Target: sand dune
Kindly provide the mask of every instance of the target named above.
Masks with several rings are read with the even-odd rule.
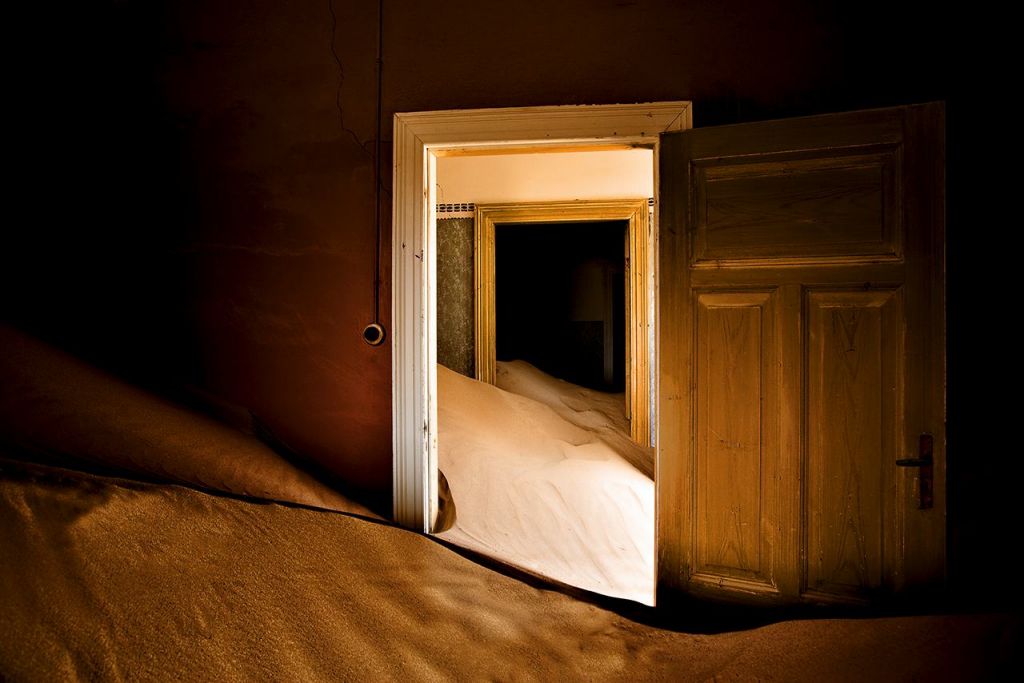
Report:
[[[366,680],[809,680],[1018,680],[1021,624],[1019,615],[999,614],[782,621],[757,627],[747,623],[717,633],[695,609],[654,611],[634,603],[597,597],[587,603],[544,585],[494,572],[419,534],[354,515],[215,495],[177,485],[143,483],[6,460],[0,449],[0,681],[84,680],[325,681]],[[84,367],[72,359],[0,330],[0,430],[8,441],[186,482],[358,512],[361,508],[319,484],[255,440]],[[620,459],[590,431],[563,419],[553,408],[494,387],[471,387],[441,371],[442,390],[458,397],[441,416],[455,436],[484,420],[495,444],[518,447],[529,468],[479,490],[463,489],[462,520],[486,492],[498,503],[511,492],[536,491],[535,505],[519,516],[520,531],[554,530],[556,513],[576,512],[575,533],[612,547],[616,523],[599,504],[571,497],[556,505],[554,492],[568,491],[589,472],[624,476],[625,487],[641,490],[649,479]],[[569,541],[561,552],[574,571],[587,564],[582,545]],[[508,517],[485,529],[499,539]],[[538,525],[536,512],[550,510],[549,523]],[[460,435],[470,448],[480,432]],[[500,473],[500,457],[490,471]]]
[[[551,376],[524,361],[500,362],[496,362],[496,386],[510,392],[531,398],[549,407],[568,422],[592,432],[608,444],[624,459],[652,479],[654,474],[654,454],[652,448],[641,446],[632,440],[624,408],[625,394],[607,393],[585,388]]]
[[[0,679],[15,681],[89,680],[304,681],[566,680],[609,681],[671,680],[898,681],[1003,680],[994,675],[1019,653],[1021,619],[1004,614],[790,621],[722,633],[654,628],[614,611],[496,573],[462,557],[421,535],[342,514],[234,499],[171,485],[140,484],[66,472],[40,471],[0,463]],[[649,618],[649,608],[636,607],[635,617]]]
[[[654,492],[652,480],[623,457],[620,451],[625,421],[613,398],[550,378],[526,363],[501,364],[498,381],[522,395],[464,377],[439,365],[438,371],[439,403],[439,466],[446,476],[457,511],[455,526],[439,535],[446,540],[557,581],[606,595],[652,604],[654,591]],[[635,447],[628,451],[636,459],[643,459],[643,449]],[[572,422],[562,415],[572,413]]]
[[[0,440],[27,452],[55,455],[65,460],[236,494],[302,504],[377,517],[375,513],[335,491],[252,436],[243,433],[128,384],[12,328],[0,326]]]

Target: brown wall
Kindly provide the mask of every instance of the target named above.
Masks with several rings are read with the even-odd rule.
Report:
[[[368,348],[359,332],[373,318],[374,196],[371,157],[353,140],[370,141],[374,134],[374,66],[376,3],[334,0],[337,24],[333,45],[344,68],[344,82],[330,50],[332,20],[327,0],[203,0],[167,2],[112,1],[40,7],[11,21],[17,28],[9,137],[14,229],[4,238],[4,317],[132,378],[168,390],[189,382],[253,410],[291,447],[358,487],[388,493],[391,478],[390,347]],[[390,119],[393,112],[452,108],[691,99],[700,125],[938,99],[950,100],[950,131],[967,132],[979,119],[969,98],[980,74],[958,69],[990,63],[965,51],[975,18],[958,15],[955,41],[947,17],[930,4],[926,13],[877,1],[829,4],[808,0],[655,1],[565,0],[407,2],[385,1],[384,156],[390,160]],[[970,371],[958,369],[955,354],[969,355],[954,333],[951,342],[951,382],[971,390]],[[954,226],[950,232],[952,278],[972,252]],[[389,318],[389,225],[384,223],[382,317]],[[980,467],[961,473],[965,481],[998,474]],[[951,326],[976,320],[951,308]],[[971,297],[967,289],[951,291],[953,307]],[[967,188],[966,176],[951,172],[951,187]],[[970,149],[951,147],[970,166]]]

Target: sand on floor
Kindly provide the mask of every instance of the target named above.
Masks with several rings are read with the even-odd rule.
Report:
[[[31,454],[58,456],[62,460],[242,495],[301,504],[377,517],[373,512],[333,489],[253,436],[231,428],[214,419],[185,408],[125,382],[17,330],[0,323],[0,442]]]
[[[438,366],[439,468],[448,480],[457,513],[455,525],[438,536],[448,541],[553,580],[605,595],[654,604],[654,488],[652,479],[624,457],[623,451],[642,461],[645,451],[628,439],[620,396],[604,395],[554,379],[523,362],[499,364],[499,386],[488,385]]]
[[[189,486],[118,479],[2,459],[8,453],[0,447],[0,681],[218,680],[222,681],[285,680],[768,680],[807,681],[1020,679],[1021,620],[1017,614],[976,614],[848,619],[788,620],[715,632],[686,608],[652,610],[631,602],[591,596],[585,601],[542,583],[487,568],[428,537],[363,517],[363,507],[328,489],[254,439],[85,367],[75,360],[0,330],[0,437],[25,452],[56,451],[68,457],[180,481]],[[526,410],[541,434],[558,434],[561,445],[542,437],[540,470],[593,449],[597,461],[616,462],[592,442],[594,434],[548,411]],[[481,406],[500,430],[517,426],[512,403],[532,400],[491,387]],[[199,491],[194,486],[303,503],[298,506]]]
[[[496,386],[507,391],[536,400],[551,408],[562,418],[579,427],[590,431],[613,448],[617,454],[653,480],[654,474],[654,448],[639,445],[631,438],[629,426],[625,411],[625,395],[621,393],[607,393],[576,385],[547,374],[524,360],[498,361],[496,365]]]
[[[173,485],[144,484],[0,463],[0,679],[15,681],[88,680],[320,681],[383,680],[638,681],[650,680],[919,681],[1018,680],[1004,670],[1020,655],[1020,616],[991,614],[785,621],[717,634],[653,627],[640,622],[650,607],[628,615],[489,570],[424,536],[346,514],[237,499]]]

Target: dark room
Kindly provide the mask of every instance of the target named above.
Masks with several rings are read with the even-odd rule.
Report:
[[[877,2],[621,0],[408,3],[391,0],[99,0],[12,9],[7,87],[8,213],[0,248],[0,680],[881,680],[1013,680],[1021,675],[1022,592],[1014,578],[1022,469],[1008,411],[1014,384],[1008,246],[992,247],[1011,225],[1017,132],[1011,126],[1013,21],[979,6]]]

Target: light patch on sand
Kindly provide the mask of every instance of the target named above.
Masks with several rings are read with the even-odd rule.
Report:
[[[472,380],[439,365],[439,464],[450,485],[457,512],[457,522],[441,538],[551,579],[606,595],[652,604],[654,593],[654,486],[650,476],[650,452],[629,441],[619,395],[602,394],[557,380],[522,362],[498,363],[498,387]]]

